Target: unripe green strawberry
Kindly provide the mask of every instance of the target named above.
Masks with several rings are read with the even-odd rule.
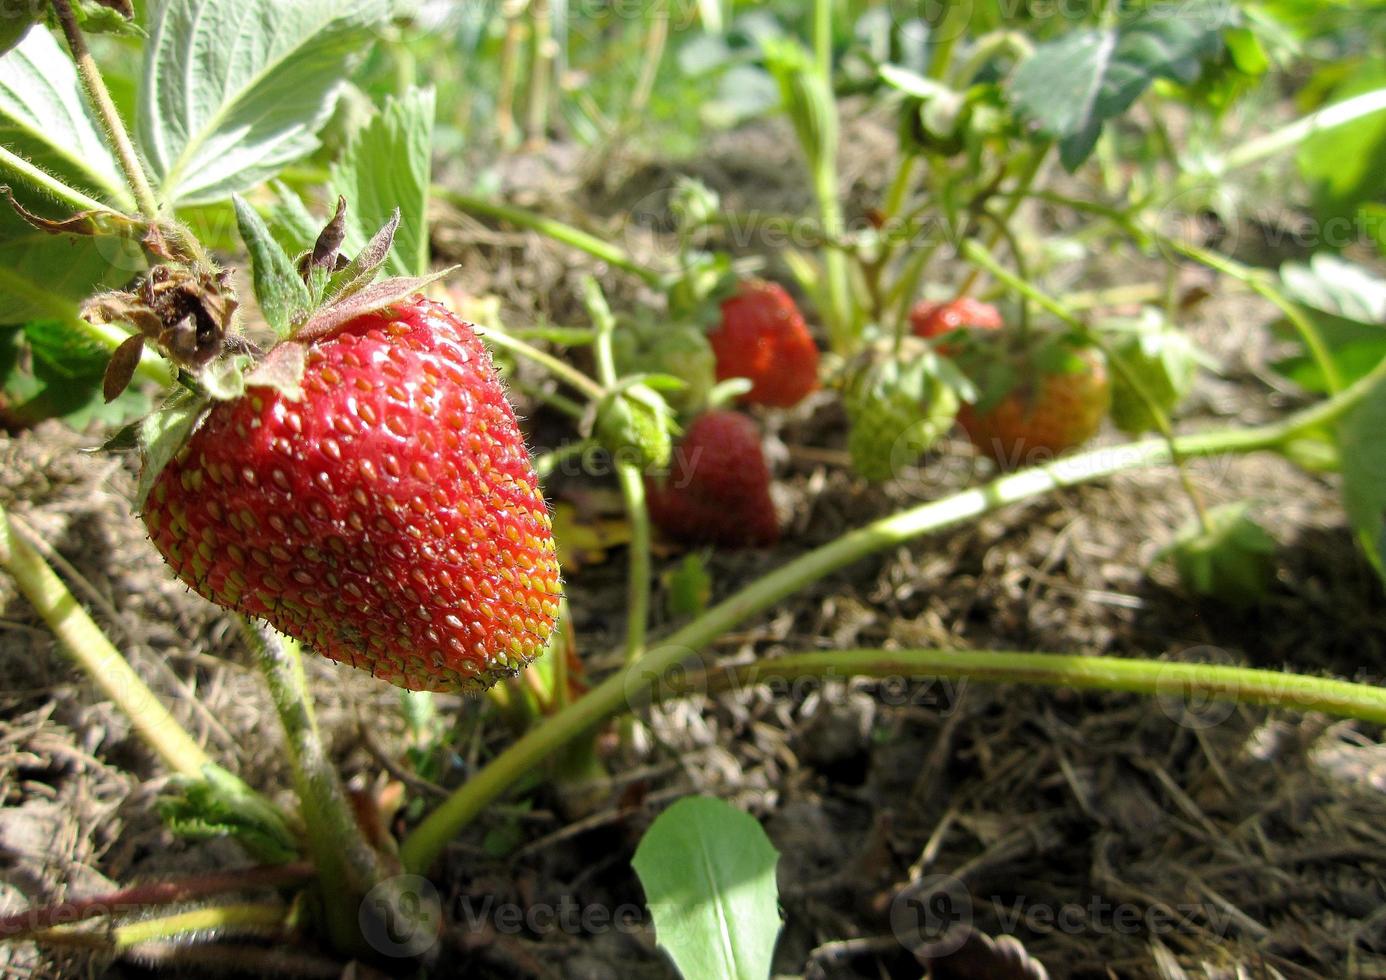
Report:
[[[912,465],[953,423],[960,404],[954,389],[940,380],[938,359],[915,341],[897,352],[890,349],[868,350],[848,383],[843,402],[851,422],[848,445],[854,471],[869,481],[880,482],[894,478],[902,468]]]
[[[672,450],[669,409],[659,394],[646,386],[638,384],[607,396],[597,405],[594,433],[605,449],[617,460],[634,464],[642,470],[661,468],[669,463]]]
[[[408,689],[477,692],[526,665],[542,651],[554,624],[561,585],[549,517],[519,430],[486,350],[470,326],[440,306],[418,297],[355,317],[309,346],[300,401],[273,389],[252,387],[240,398],[218,403],[153,483],[142,514],[154,542],[181,578],[201,595],[229,609],[264,620],[318,652]]]
[[[1197,522],[1190,522],[1161,554],[1172,561],[1182,583],[1191,593],[1220,600],[1234,606],[1249,606],[1262,599],[1268,591],[1275,575],[1274,554],[1277,542],[1251,517],[1246,501],[1214,508],[1206,513],[1207,529]]]
[[[1111,345],[1112,353],[1118,362],[1112,373],[1111,419],[1122,432],[1135,435],[1160,428],[1149,402],[1166,415],[1185,397],[1192,386],[1197,368],[1197,354],[1186,333],[1165,326],[1157,319],[1135,324],[1117,334]]]

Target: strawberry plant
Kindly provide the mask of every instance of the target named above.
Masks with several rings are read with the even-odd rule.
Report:
[[[1084,501],[1128,493],[1122,474],[1168,468],[1181,494],[1136,581],[1162,583],[1208,618],[1273,616],[1286,561],[1253,493],[1210,493],[1199,464],[1266,454],[1332,480],[1358,551],[1337,556],[1385,579],[1386,283],[1380,231],[1382,128],[1381,48],[1304,4],[1097,5],[1060,17],[1005,4],[697,4],[695,30],[659,1],[639,18],[539,1],[474,12],[371,0],[50,0],[0,14],[0,421],[18,444],[60,431],[101,457],[147,537],[140,552],[218,612],[226,660],[253,662],[278,723],[289,790],[219,754],[179,718],[197,699],[166,700],[83,606],[107,601],[25,518],[36,503],[0,484],[0,568],[61,647],[152,752],[166,779],[157,806],[168,834],[235,843],[231,867],[0,908],[0,943],[59,958],[77,949],[157,968],[293,975],[448,970],[439,943],[512,972],[544,973],[496,920],[459,939],[474,860],[531,854],[650,809],[649,775],[725,706],[736,745],[767,738],[763,702],[788,723],[852,678],[961,680],[1062,689],[1053,704],[1096,690],[1386,722],[1378,664],[1359,664],[1361,677],[1089,649],[1070,654],[972,647],[965,622],[862,629],[917,585],[884,578],[850,602],[832,594],[850,567],[1048,496],[1100,483]],[[876,938],[781,918],[776,871],[800,855],[714,791],[713,765],[641,834],[613,835],[582,873],[642,886],[650,958],[689,977],[759,978],[872,955],[879,975],[1044,975],[1016,940],[943,915],[972,900],[966,876],[1022,846],[949,808],[918,857],[895,854],[892,820],[880,815],[860,862],[791,895],[852,891]],[[742,206],[735,181],[669,177],[648,230],[519,206],[462,153],[573,141],[594,155],[543,166],[615,172],[624,147],[680,124],[681,99],[710,94],[699,125],[763,125],[793,164],[793,235],[768,245],[775,214]],[[596,264],[575,290],[565,277],[529,322],[476,285],[477,252],[451,253],[464,212],[502,249],[512,228]],[[1195,414],[1222,367],[1194,338],[1195,318],[1224,292],[1276,311],[1257,341],[1275,352],[1237,412]],[[1264,167],[1292,154],[1304,209],[1321,233],[1303,256],[1258,266],[1225,237],[1248,222]],[[372,761],[345,763],[317,712],[325,686],[361,682],[399,707],[357,725]],[[1238,111],[1316,69],[1292,117],[1241,141],[1225,138]],[[995,847],[940,883],[926,872],[958,819]],[[860,128],[874,119],[890,135],[879,182],[852,185],[847,164]],[[1041,723],[1086,814],[1096,799],[1063,747],[1079,744],[1046,707]],[[605,72],[635,48],[633,84],[575,82],[591,59]],[[1155,762],[1141,763],[1195,824],[1211,819]],[[946,733],[917,777],[921,796],[948,766]],[[863,718],[848,737],[882,745],[901,731]],[[526,826],[553,809],[569,824],[535,841]],[[492,106],[492,132],[479,136],[465,96]],[[408,745],[396,753],[371,730],[399,722]],[[755,749],[779,767],[794,754],[773,737]],[[992,588],[990,557],[973,574],[978,596]],[[811,618],[777,617],[793,600],[814,605]],[[209,671],[204,637],[178,636]],[[1156,943],[1162,976],[1184,970]],[[1326,45],[1341,46],[1341,66],[1315,60]],[[593,639],[621,634],[609,657]]]

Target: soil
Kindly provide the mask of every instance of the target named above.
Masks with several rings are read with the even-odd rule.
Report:
[[[452,844],[435,880],[449,918],[422,968],[429,976],[655,979],[675,976],[659,949],[629,859],[641,833],[668,802],[690,792],[724,796],[760,818],[778,850],[784,929],[774,958],[777,976],[918,978],[930,913],[971,925],[963,945],[932,963],[934,977],[1386,978],[1386,749],[1379,728],[1321,717],[1127,696],[964,684],[837,681],[773,695],[765,689],[650,708],[631,740],[603,739],[612,784],[593,796],[533,787],[488,810]],[[1195,462],[1192,477],[1210,504],[1251,498],[1279,542],[1277,583],[1264,606],[1244,612],[1187,598],[1155,556],[1190,512],[1171,471],[1142,471],[1044,498],[856,563],[746,624],[710,651],[729,660],[858,645],[1022,649],[1242,663],[1386,681],[1386,626],[1379,583],[1352,544],[1332,478],[1309,475],[1272,456]],[[155,809],[168,780],[119,715],[73,670],[9,580],[0,581],[0,911],[104,892],[140,880],[244,864],[234,845],[172,836]],[[225,766],[287,804],[283,747],[269,703],[230,620],[172,580],[130,512],[133,461],[80,452],[98,440],[48,424],[0,438],[0,500],[59,560],[59,571],[185,724]],[[807,205],[785,133],[765,125],[715,139],[698,162],[682,165],[617,155],[595,162],[563,148],[530,155],[506,170],[513,200],[607,231],[646,255],[667,243],[620,216],[656,212],[676,173],[696,173],[723,193],[727,207],[801,213]],[[825,394],[788,413],[764,414],[786,525],[783,543],[770,551],[708,554],[716,598],[851,527],[970,483],[985,473],[965,445],[950,443],[914,478],[871,489],[845,471],[845,420]],[[578,283],[597,265],[539,238],[440,213],[434,245],[468,291],[499,296],[506,323],[579,322]],[[1297,394],[1267,386],[1269,307],[1220,287],[1188,326],[1222,364],[1184,408],[1181,429],[1267,421],[1301,404]],[[408,770],[408,740],[395,689],[313,657],[308,668],[331,749],[357,791],[380,790],[385,767]],[[570,572],[569,592],[580,648],[594,674],[612,665],[625,610],[622,553]],[[176,967],[175,949],[144,965],[0,945],[0,976],[207,975],[208,963]],[[454,786],[512,736],[483,703],[438,696],[452,761],[432,779]],[[883,183],[893,138],[883,121],[861,116],[844,137],[846,200],[867,202]],[[501,910],[565,907],[630,914],[620,925],[536,919],[515,929]],[[1080,265],[1090,285],[1156,278],[1152,264],[1104,255]],[[566,425],[521,396],[534,443],[551,446]],[[304,975],[339,976],[341,967],[307,948],[284,956]],[[628,308],[648,298],[628,277],[603,275],[614,305]],[[594,482],[570,478],[551,487],[555,498],[591,505]],[[431,804],[432,787],[412,778],[409,794]],[[659,590],[656,631],[671,627]]]

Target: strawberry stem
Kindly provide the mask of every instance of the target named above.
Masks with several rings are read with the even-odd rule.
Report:
[[[645,496],[643,475],[639,467],[627,461],[616,459],[615,468],[624,502],[631,533],[628,556],[626,661],[631,664],[643,654],[646,635],[652,574],[650,522]],[[585,302],[595,330],[594,354],[600,383],[609,391],[617,387],[619,379],[614,355],[613,338],[616,324],[600,286],[594,278],[588,276],[584,282]]]
[[[159,220],[159,206],[129,134],[82,33],[69,0],[50,0],[68,43],[79,75],[90,98],[105,126],[108,138],[115,152],[142,214],[151,224]]]
[[[306,861],[288,864],[255,867],[138,884],[116,891],[81,899],[72,899],[46,906],[35,907],[0,917],[0,940],[11,941],[27,938],[30,934],[94,918],[102,918],[125,913],[141,913],[158,906],[185,903],[210,896],[253,889],[290,887],[299,885],[313,878],[314,870]]]
[[[1155,233],[1156,237],[1169,248],[1207,267],[1238,280],[1279,309],[1299,334],[1304,345],[1319,369],[1330,394],[1343,390],[1343,380],[1339,368],[1318,328],[1299,307],[1270,282],[1265,274],[1219,254]]]
[[[557,379],[563,381],[592,400],[600,399],[605,393],[603,387],[585,374],[558,358],[504,331],[487,329],[478,325],[475,329],[478,335],[491,346],[500,347],[534,362],[545,368]]]
[[[76,598],[40,555],[17,531],[0,505],[0,566],[10,573],[23,594],[60,641],[60,645],[84,672],[130,721],[143,739],[170,770],[193,779],[202,779],[205,769],[215,763],[169,712],[81,606]]]
[[[1011,192],[1010,199],[999,219],[986,245],[988,251],[994,249],[1001,241],[1003,227],[1008,228],[1021,204],[1028,195],[1047,159],[1052,142],[1047,142],[1033,149],[1029,158],[1022,167],[1016,188]],[[974,266],[969,272],[954,296],[954,300],[966,297],[974,288],[982,270]],[[966,247],[970,242],[965,240],[958,252],[965,253]]]
[[[775,679],[870,677],[948,678],[989,683],[1018,683],[1042,686],[1125,692],[1198,701],[1203,699],[1307,711],[1386,724],[1386,688],[1329,678],[1224,665],[1162,660],[1024,652],[933,649],[876,650],[859,649],[793,654],[695,675],[658,693],[672,698],[694,691],[709,693],[736,690]]]
[[[79,210],[104,212],[109,210],[108,206],[61,181],[15,154],[5,147],[0,146],[0,167],[20,177],[33,188],[40,190],[65,205]]]
[[[595,236],[551,218],[513,206],[499,203],[439,185],[430,188],[436,196],[463,211],[488,217],[539,233],[577,249],[607,264],[636,276],[651,286],[658,287],[662,279],[661,273],[636,261],[624,250]]]
[[[650,601],[650,587],[652,576],[650,521],[645,499],[644,479],[638,467],[628,462],[619,462],[616,467],[616,473],[623,497],[630,527],[630,536],[628,558],[626,662],[634,662],[644,653]]]
[[[288,756],[310,848],[319,877],[319,893],[326,915],[326,923],[334,945],[341,951],[361,951],[364,944],[359,923],[363,898],[388,875],[383,860],[365,838],[321,738],[315,717],[298,644],[261,622],[245,620],[245,631],[265,679],[285,733]]]
[[[453,837],[489,804],[566,743],[642,700],[638,697],[689,657],[741,622],[845,566],[867,556],[1051,491],[1092,482],[1128,470],[1169,463],[1171,448],[1164,440],[1146,440],[1068,456],[1049,464],[1004,475],[984,485],[914,507],[866,525],[801,556],[740,590],[647,651],[638,663],[626,666],[507,748],[458,789],[404,840],[399,854],[406,868],[419,874],[428,869]],[[1302,433],[1329,424],[1353,409],[1386,375],[1386,361],[1338,395],[1269,426],[1220,430],[1181,437],[1175,440],[1176,451],[1189,458],[1276,450]],[[1276,703],[1291,707],[1313,704],[1319,679],[1280,674],[1275,685]],[[1340,715],[1375,717],[1381,703],[1373,694],[1340,701]],[[1248,686],[1237,690],[1262,691],[1267,688]]]
[[[170,940],[180,937],[197,936],[255,935],[270,938],[283,936],[289,931],[291,911],[281,904],[241,903],[208,907],[125,923],[109,931],[73,925],[56,926],[31,935],[29,940],[42,945],[57,945],[98,949],[120,952],[147,943]]]

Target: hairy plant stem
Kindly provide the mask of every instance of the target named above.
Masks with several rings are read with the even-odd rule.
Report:
[[[246,620],[245,629],[284,731],[288,756],[308,842],[318,875],[327,928],[335,946],[341,951],[361,951],[363,944],[358,921],[363,897],[390,874],[381,857],[366,840],[319,734],[298,645],[263,622]]]
[[[242,903],[201,908],[125,923],[109,931],[100,931],[76,925],[55,927],[32,934],[30,940],[43,945],[56,945],[117,951],[123,951],[142,944],[202,934],[237,935],[252,935],[274,938],[284,936],[289,930],[291,910],[281,905],[260,903]]]
[[[216,895],[253,889],[294,887],[302,884],[314,877],[314,868],[305,861],[287,864],[263,866],[137,884],[117,891],[80,899],[72,899],[46,906],[35,907],[0,917],[0,941],[12,941],[24,938],[33,933],[94,918],[106,918],[129,913],[140,914],[158,906],[186,903]]]
[[[621,248],[602,239],[556,220],[516,207],[495,202],[435,184],[430,190],[434,195],[463,211],[488,217],[539,233],[570,246],[614,267],[636,276],[651,286],[658,286],[663,278],[660,272],[639,263]]]
[[[652,574],[650,520],[645,498],[644,480],[639,468],[628,462],[619,462],[616,467],[616,473],[623,497],[630,526],[627,595],[627,622],[625,656],[628,662],[634,662],[644,654],[649,611]]]
[[[984,485],[915,507],[872,523],[797,558],[740,590],[679,630],[652,644],[640,661],[626,666],[504,750],[429,815],[402,843],[401,858],[407,868],[420,873],[431,866],[451,838],[493,800],[567,742],[634,704],[662,677],[737,624],[808,585],[863,557],[1057,489],[1083,484],[1128,470],[1171,462],[1171,448],[1164,440],[1148,440],[1119,446],[1105,447],[1059,459],[1051,464],[1004,475]],[[1328,424],[1352,409],[1386,374],[1386,362],[1336,396],[1271,425],[1250,429],[1219,430],[1176,438],[1175,449],[1186,458],[1274,450],[1302,432]]]
[[[818,146],[803,146],[811,171],[812,183],[824,235],[831,240],[841,239],[845,227],[838,187],[837,144],[837,106],[833,96],[833,0],[813,0],[813,63],[827,96],[822,111],[830,116],[833,136]],[[853,307],[847,255],[835,247],[828,246],[822,256],[827,284],[828,311],[818,311],[827,318],[832,349],[841,355],[850,352],[856,343],[859,324]]]
[[[86,676],[117,706],[144,740],[170,770],[193,779],[202,779],[205,769],[215,763],[160,702],[44,560],[16,531],[4,510],[0,506],[0,565],[12,576],[21,591]]]
[[[598,399],[605,393],[603,387],[585,374],[558,358],[504,331],[486,329],[478,326],[476,331],[487,343],[510,351],[543,366],[557,379],[565,382],[590,399]]]
[[[1212,251],[1180,241],[1153,228],[1141,226],[1133,214],[1119,208],[1045,191],[1017,190],[1023,195],[1107,218],[1129,234],[1154,241],[1163,247],[1239,281],[1278,308],[1296,330],[1323,377],[1330,392],[1341,391],[1343,383],[1341,375],[1319,330],[1301,309],[1272,284],[1267,274]],[[1142,210],[1150,202],[1143,202],[1130,210]]]
[[[550,82],[554,69],[552,26],[552,13],[548,0],[532,0],[530,6],[533,28],[531,36],[530,73],[526,112],[526,141],[531,148],[542,147],[546,139],[550,98]]]
[[[157,222],[160,216],[159,207],[151,186],[124,123],[105,83],[101,72],[89,50],[69,0],[50,0],[69,46],[80,78],[106,129],[108,138],[144,217],[151,223]]]
[[[988,251],[997,247],[1003,236],[1003,229],[1009,229],[1017,211],[1037,179],[1049,155],[1052,142],[1047,142],[1032,149],[1030,158],[1026,161],[1019,174],[1016,187],[1010,200],[1001,214],[997,216],[997,223],[986,245]],[[968,274],[953,298],[959,299],[968,295],[975,286],[982,270],[974,267]]]
[[[70,186],[15,154],[5,147],[0,146],[0,167],[16,175],[30,186],[47,194],[62,203],[77,210],[88,211],[110,211],[109,207],[101,202]]]
[[[661,696],[676,697],[694,691],[737,691],[775,679],[873,677],[943,678],[990,683],[1016,683],[1081,689],[1119,691],[1196,701],[1205,699],[1309,711],[1386,724],[1386,688],[1341,680],[1269,670],[1189,662],[1024,652],[929,649],[858,649],[792,654],[693,675],[659,690]]]
[[[1268,281],[1265,274],[1219,254],[1159,234],[1160,240],[1169,248],[1214,270],[1238,280],[1279,309],[1296,330],[1319,370],[1330,393],[1335,393],[1343,389],[1343,378],[1319,329],[1299,307]]]
[[[630,526],[631,536],[629,545],[627,591],[627,634],[625,654],[627,662],[633,662],[643,654],[648,621],[652,570],[650,520],[645,496],[643,475],[639,467],[627,461],[617,460],[615,468]],[[596,334],[594,348],[599,381],[608,391],[617,385],[619,378],[614,356],[613,339],[616,324],[598,284],[590,277],[585,284],[586,301]]]

